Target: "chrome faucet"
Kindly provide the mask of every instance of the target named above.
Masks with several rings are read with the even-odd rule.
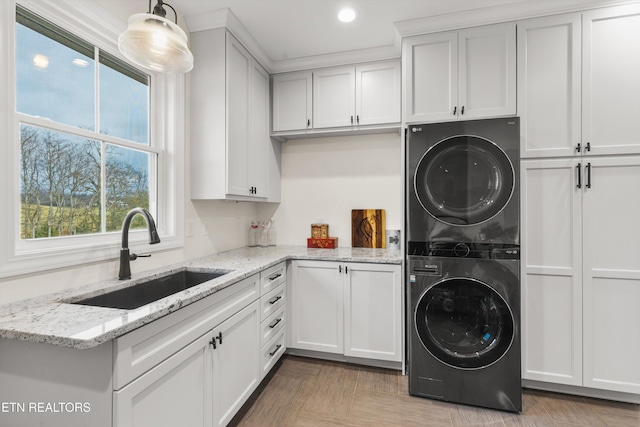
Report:
[[[149,233],[149,244],[156,244],[161,242],[157,232],[155,221],[149,211],[143,208],[134,208],[127,213],[123,222],[122,231],[122,243],[120,253],[120,257],[119,280],[125,280],[131,278],[130,262],[140,257],[148,257],[151,255],[142,255],[130,254],[128,246],[128,237],[130,224],[132,219],[136,214],[140,214],[145,217]]]

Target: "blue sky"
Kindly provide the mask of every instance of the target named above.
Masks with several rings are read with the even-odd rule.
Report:
[[[86,56],[22,25],[16,24],[16,68],[17,111],[82,128],[95,129],[94,59]],[[100,63],[100,110],[101,132],[139,143],[148,144],[148,87]],[[33,62],[37,54],[47,58],[49,64],[45,67],[37,67]]]

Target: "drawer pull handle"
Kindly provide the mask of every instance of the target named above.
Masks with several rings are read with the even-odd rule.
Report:
[[[279,344],[275,347],[274,351],[269,353],[269,356],[272,357],[275,355],[282,346],[283,345]]]
[[[269,328],[273,329],[274,328],[282,321],[282,318],[278,318],[273,324],[269,325]]]
[[[271,281],[275,280],[282,276],[283,275],[279,273],[273,276],[268,278]]]
[[[222,332],[219,332],[218,336],[215,338],[214,339],[218,338],[217,339],[219,340],[219,344],[222,344]]]
[[[214,336],[214,339],[213,337],[209,343],[211,346],[212,344],[214,351],[217,347],[216,342],[216,338]]]
[[[269,304],[273,305],[274,304],[282,298],[282,296],[277,296],[277,297],[270,301],[269,300]]]

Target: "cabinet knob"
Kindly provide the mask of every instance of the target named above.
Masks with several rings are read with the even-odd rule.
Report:
[[[585,150],[586,152],[590,152],[590,142],[587,142],[586,147],[585,145]]]
[[[222,332],[219,332],[218,336],[214,338],[214,342],[216,338],[217,340],[218,338],[219,344],[222,344]]]
[[[356,118],[356,122],[359,126],[359,115],[357,115]]]
[[[580,153],[581,151],[581,143],[577,143],[576,148],[576,152]]]
[[[310,127],[311,125],[310,119],[307,119],[307,127]]]
[[[465,107],[463,105],[461,108],[461,115],[465,115],[464,114]]]
[[[453,113],[454,117],[456,114],[457,110],[457,106],[454,106]]]
[[[354,120],[353,116],[350,116],[350,121],[352,126],[354,122]]]
[[[216,339],[214,336],[214,339],[213,337],[209,343],[212,347],[213,345],[213,349],[216,349],[217,347],[216,343]]]

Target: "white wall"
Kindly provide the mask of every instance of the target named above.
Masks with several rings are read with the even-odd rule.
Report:
[[[311,224],[321,220],[328,224],[330,237],[338,237],[338,246],[351,247],[351,209],[386,209],[386,229],[400,229],[402,222],[402,199],[401,139],[399,133],[381,134],[291,140],[282,144],[282,199],[280,205],[258,205],[258,214],[263,219],[273,217],[277,223],[277,244],[306,245],[306,240],[311,234]]]

